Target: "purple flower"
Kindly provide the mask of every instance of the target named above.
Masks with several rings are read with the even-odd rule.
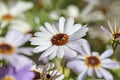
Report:
[[[27,65],[19,69],[20,70],[14,69],[16,68],[10,65],[5,67],[0,67],[0,80],[32,80],[34,77],[34,73],[31,71],[30,70],[31,65]]]
[[[25,65],[30,63],[31,62],[30,59],[24,56],[25,55],[32,55],[32,52],[33,48],[31,47],[22,47],[22,45],[26,43],[29,39],[29,37],[30,39],[32,35],[30,34],[22,34],[22,33],[12,29],[10,29],[7,33],[5,37],[0,38],[0,60],[4,59],[8,61],[9,63],[17,68],[23,67]],[[23,55],[20,54],[25,54]]]

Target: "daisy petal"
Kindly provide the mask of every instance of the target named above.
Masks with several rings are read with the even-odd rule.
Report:
[[[104,78],[107,80],[113,80],[113,78],[112,74],[111,74],[106,70],[103,68],[101,68],[99,69],[101,73],[102,73]]]
[[[84,48],[78,47],[74,44],[74,46],[72,43],[68,43],[67,46],[74,50],[78,51],[79,52],[83,55],[86,55],[84,50],[82,49]]]
[[[23,76],[19,79],[24,80],[29,80],[33,79],[35,75],[34,74],[33,72],[30,72],[22,74]],[[29,77],[28,78],[28,76],[29,76]]]
[[[113,28],[112,27],[109,21],[107,21],[108,25],[108,27],[109,27],[112,34],[114,34]]]
[[[54,26],[57,30],[59,33],[59,23],[55,23]]]
[[[85,56],[77,55],[76,59],[85,60]]]
[[[69,35],[71,32],[73,27],[74,21],[74,19],[73,18],[69,18],[66,22],[65,27],[66,25],[65,29],[65,33],[67,33]]]
[[[42,42],[37,42],[33,41],[32,43],[31,41],[31,45],[42,45],[40,46],[47,45],[51,45],[51,42],[50,41]]]
[[[64,54],[64,47],[63,46],[59,46],[57,51],[57,55],[60,59],[63,58]]]
[[[12,29],[10,29],[7,33],[5,37],[7,41],[11,42],[15,40],[13,39],[15,39],[17,35],[16,36],[17,32]]]
[[[73,61],[69,61],[67,64],[67,67],[71,69],[75,72],[79,73],[83,71],[84,69],[85,67],[86,69],[85,63],[83,61],[79,60],[71,60]],[[80,67],[81,65],[81,69]],[[75,67],[75,65],[76,65],[76,66]]]
[[[23,47],[18,49],[17,48],[17,52],[21,54],[30,55],[32,55],[33,51],[33,48],[29,47]]]
[[[53,23],[52,25],[54,30],[56,34],[59,33],[57,29]]]
[[[16,66],[14,67],[18,70],[27,64],[31,64],[32,61],[26,57],[21,55],[13,55],[15,56],[10,56],[12,57],[8,58],[8,61],[14,66]]]
[[[24,37],[20,39],[15,43],[18,43],[17,46],[21,46],[25,43],[30,39],[32,35],[31,34],[27,34],[23,36]]]
[[[56,34],[51,24],[50,24],[46,22],[45,25],[49,32],[53,34]]]
[[[87,67],[84,71],[83,69],[83,73],[82,71],[80,75],[79,73],[78,80],[84,80],[86,75],[87,75]]]
[[[101,26],[100,28],[111,38],[112,38],[112,35],[105,27]]]
[[[12,29],[8,31],[5,37],[7,41],[13,44],[14,46],[18,47],[22,45],[26,42],[28,41],[28,38],[29,40],[32,35],[31,34],[27,34],[25,35],[15,30],[12,30]],[[17,37],[17,38],[16,39],[16,37]]]
[[[68,34],[70,35],[74,33],[82,27],[82,25],[80,24],[77,24],[73,25],[71,33]]]
[[[48,58],[51,60],[56,57],[57,52],[56,52],[58,48],[58,46],[51,55],[50,54]]]
[[[39,42],[43,42],[50,41],[50,38],[44,38],[38,37],[34,37],[29,40],[32,41],[35,42],[33,41]]]
[[[49,38],[50,40],[51,36],[52,35],[42,32],[37,32],[33,35],[35,36],[43,38]],[[45,37],[45,35],[46,35],[46,36]]]
[[[102,74],[99,69],[95,69],[96,74],[98,78],[102,78]]]
[[[99,53],[97,52],[92,52],[92,55],[95,56],[99,56]]]
[[[49,47],[46,51],[41,54],[40,59],[44,58],[50,55],[51,53],[52,55],[52,52],[58,47],[56,46],[53,46]]]
[[[119,68],[119,63],[110,59],[106,59],[102,60],[102,67],[106,68],[113,69]]]
[[[93,68],[88,68],[88,75],[92,77],[93,76],[94,72]]]
[[[65,56],[72,58],[77,56],[77,53],[73,50],[66,46],[64,46]]]
[[[107,49],[109,50],[104,51],[100,57],[102,59],[106,58],[112,55],[113,54],[113,50],[111,49]]]
[[[62,16],[59,20],[59,32],[62,33],[64,32],[65,20],[64,16],[63,18]]]
[[[34,52],[36,53],[41,52],[45,50],[51,46],[52,45],[41,45],[43,46],[39,46],[33,49],[33,53]]]
[[[85,51],[89,56],[91,52],[90,46],[87,40],[83,39],[79,39],[81,40],[82,43],[83,41],[83,45],[82,45]]]
[[[53,36],[53,34],[52,34],[48,31],[42,26],[38,29],[41,29],[39,30],[50,35],[51,36]]]
[[[82,44],[79,46],[83,47],[84,50],[86,54],[91,55],[91,51],[90,46],[87,40],[83,39],[80,39],[79,42],[80,43]]]
[[[75,40],[79,39],[84,36],[85,36],[87,31],[88,31],[88,28],[87,27],[83,27],[81,28],[70,36],[70,40]]]
[[[30,39],[32,45],[47,45],[52,44],[50,40],[45,38],[34,37]]]

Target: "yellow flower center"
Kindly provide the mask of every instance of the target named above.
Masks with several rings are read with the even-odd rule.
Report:
[[[2,20],[9,21],[10,21],[15,17],[11,16],[13,15],[7,14],[2,16]]]
[[[0,54],[11,54],[15,52],[15,48],[9,44],[5,43],[0,43]]]
[[[85,62],[88,67],[91,67],[96,68],[100,67],[101,63],[101,62],[98,56],[88,56],[87,58],[86,56]]]
[[[15,78],[11,76],[6,76],[1,80],[15,80]]]
[[[54,35],[51,40],[51,41],[53,45],[61,46],[66,44],[67,43],[68,43],[69,36],[66,34],[60,33],[55,35]]]

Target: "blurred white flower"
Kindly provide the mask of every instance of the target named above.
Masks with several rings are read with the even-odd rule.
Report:
[[[23,33],[27,33],[31,31],[32,31],[32,26],[26,22],[21,20],[14,20],[16,21],[12,21],[10,27],[9,25],[9,29],[13,29],[19,31]]]
[[[91,39],[99,38],[100,39],[106,43],[110,42],[109,41],[109,40],[108,36],[104,33],[103,32],[100,27],[94,27],[90,26],[89,29],[88,33]]]
[[[1,0],[0,2],[0,17],[1,27],[3,28],[10,23],[16,21],[16,19],[20,19],[21,18],[21,14],[22,16],[24,12],[32,8],[33,7],[33,3],[30,2],[18,1],[14,4],[10,6],[9,6],[3,2]]]
[[[67,7],[66,12],[67,10],[67,14],[69,17],[78,18],[79,16],[79,8],[73,5],[71,5]]]
[[[115,20],[115,24],[114,27],[111,25],[109,21],[108,20],[108,24],[110,31],[108,31],[105,27],[101,26],[101,29],[107,34],[109,38],[114,40],[120,42],[120,28],[117,24]]]
[[[104,52],[103,52],[100,56],[98,52],[91,52],[90,47],[87,41],[84,41],[83,45],[79,50],[79,52],[83,55],[79,55],[76,57],[77,58],[67,63],[67,67],[71,69],[73,69],[73,71],[80,73],[78,77],[78,80],[84,80],[85,76],[87,75],[92,77],[94,74],[95,72],[97,76],[97,77],[101,78],[104,77],[105,79],[106,80],[113,80],[113,78],[112,74],[111,74],[105,69],[114,69],[119,68],[119,63],[110,59],[111,58],[107,58],[109,57],[113,54],[113,50],[111,49],[109,49]]]
[[[50,19],[57,20],[59,19],[61,12],[62,11],[56,11],[58,10],[54,11],[51,11],[49,15]]]
[[[64,75],[59,72],[59,70],[54,70],[53,67],[54,69],[54,64],[50,63],[48,64],[47,64],[44,66],[39,66],[33,65],[31,69],[31,72],[32,70],[35,74],[35,76],[33,80],[63,80],[64,76]]]
[[[31,55],[32,55],[32,48],[30,47],[19,47],[22,46],[25,42],[29,41],[28,40],[31,36],[32,35],[28,34],[25,35],[21,33],[14,30],[9,30],[4,38],[0,38],[0,60],[3,59],[7,60],[9,62],[14,66],[18,68],[29,62],[31,62],[29,59],[22,55],[20,54]]]
[[[99,5],[100,3],[100,1],[98,0],[85,0],[88,4],[81,10],[79,10],[79,8],[77,6],[71,5],[67,7],[66,11],[62,12],[63,13],[67,16],[72,17],[81,21],[86,22],[94,22],[99,21],[105,19],[105,16],[102,11],[98,10],[94,10],[96,5]]]
[[[81,12],[80,15],[80,19],[81,19],[86,22],[92,22],[99,21],[105,19],[105,16],[102,11],[98,10],[94,10],[95,6],[101,3],[99,3],[99,0],[86,0],[88,3],[85,7]]]
[[[82,24],[75,24],[74,26],[74,19],[72,18],[67,19],[69,20],[64,20],[66,19],[62,17],[59,19],[59,23],[55,25],[52,25],[48,23],[45,23],[45,27],[40,27],[41,32],[37,32],[36,31],[35,36],[37,36],[30,39],[32,45],[38,45],[33,51],[37,53],[40,52],[44,51],[41,55],[39,59],[41,59],[49,56],[49,59],[53,59],[56,55],[60,58],[62,58],[65,56],[74,57],[78,54],[74,51],[75,49],[79,44],[77,42],[81,41],[82,38],[81,37],[85,36],[87,31],[88,31],[88,28],[85,26],[80,25]]]
[[[102,11],[94,11],[92,12],[91,12],[85,15],[80,15],[80,17],[83,21],[88,22],[93,22],[103,20],[105,19],[104,13],[103,15]]]

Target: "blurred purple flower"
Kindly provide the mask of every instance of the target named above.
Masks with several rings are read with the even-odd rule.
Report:
[[[8,61],[9,61],[9,63],[17,68],[23,67],[24,65],[29,63],[32,61],[26,57],[20,54],[28,55],[32,55],[32,48],[30,47],[20,47],[27,42],[31,36],[31,34],[23,34],[15,30],[10,29],[7,33],[5,37],[0,38],[0,60],[4,59]]]
[[[34,77],[34,73],[30,71],[30,69],[31,65],[27,65],[23,67],[18,70],[16,70],[14,66],[9,65],[9,66],[4,67],[6,66],[2,67],[0,67],[0,80],[32,80]]]

